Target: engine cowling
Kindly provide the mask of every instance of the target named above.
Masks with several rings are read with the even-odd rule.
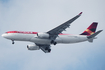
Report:
[[[40,49],[39,46],[38,46],[34,44],[32,45],[27,45],[28,50],[39,50]]]
[[[40,38],[42,38],[46,39],[47,38],[48,39],[49,38],[49,34],[47,33],[37,33],[37,36]]]

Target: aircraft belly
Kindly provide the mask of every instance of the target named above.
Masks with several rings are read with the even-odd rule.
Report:
[[[59,43],[63,43],[63,41],[61,37],[57,37],[55,41],[55,42]]]
[[[38,44],[50,44],[51,40],[47,39],[43,39],[35,37],[34,37],[30,39],[30,41]]]
[[[87,40],[87,38],[85,37],[73,36],[63,36],[65,37],[61,37],[62,41],[62,43],[75,43],[82,42]]]

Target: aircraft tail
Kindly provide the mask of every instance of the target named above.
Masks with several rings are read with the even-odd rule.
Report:
[[[93,39],[96,39],[95,35],[96,36],[97,35],[102,31],[104,30],[100,30],[96,32],[95,33],[98,23],[97,22],[93,22],[82,34],[79,35],[87,35],[88,40],[89,42],[93,42]]]
[[[94,34],[96,30],[98,23],[97,22],[93,22],[84,32],[79,35],[87,35],[88,36]]]
[[[95,33],[89,36],[86,37],[89,39],[93,38],[101,32],[104,30],[100,30]]]
[[[98,31],[93,34],[89,36],[87,36],[89,42],[93,42],[93,39],[97,39],[94,37],[99,34],[99,33],[103,31],[104,30],[100,30]]]

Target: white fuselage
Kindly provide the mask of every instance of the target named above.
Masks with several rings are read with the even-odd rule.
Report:
[[[39,38],[38,39],[37,34],[31,34],[17,33],[6,33],[2,35],[4,37],[11,40],[18,41],[26,41],[33,42],[39,44],[50,44],[51,42],[51,40],[49,39],[45,39]],[[88,40],[87,36],[83,35],[58,35],[58,36],[55,41],[55,42],[60,43],[76,43],[86,41]]]

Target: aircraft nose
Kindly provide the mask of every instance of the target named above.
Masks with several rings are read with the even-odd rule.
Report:
[[[1,36],[5,38],[7,37],[7,34],[2,34]]]

